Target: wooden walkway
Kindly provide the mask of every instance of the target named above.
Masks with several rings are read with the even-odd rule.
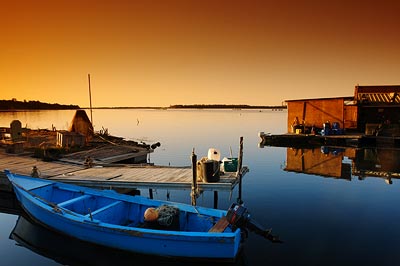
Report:
[[[359,147],[367,144],[371,144],[373,141],[366,139],[363,135],[359,134],[349,135],[331,135],[327,136],[304,134],[299,134],[289,133],[277,135],[266,134],[262,132],[259,132],[260,142],[258,146],[262,148],[265,146],[290,147],[298,148],[311,147],[327,146],[350,147]]]
[[[136,165],[121,165],[97,166],[90,168],[86,168],[82,165],[75,165],[57,161],[47,162],[24,155],[7,154],[2,150],[0,150],[0,171],[7,169],[12,172],[27,175],[31,175],[33,166],[36,166],[39,171],[40,177],[80,185],[103,188],[133,188],[135,189],[148,188],[189,189],[190,191],[193,175],[191,167],[144,166]],[[197,182],[199,190],[231,190],[240,182],[235,173],[226,173],[220,176],[220,181],[213,183],[206,183],[199,180]],[[242,178],[248,171],[248,167],[242,166]]]

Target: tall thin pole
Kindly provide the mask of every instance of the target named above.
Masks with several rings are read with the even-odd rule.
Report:
[[[91,91],[91,87],[90,78],[90,74],[88,74],[88,78],[89,90],[90,106],[90,112],[92,127],[93,125],[92,110],[92,106]]]
[[[240,139],[238,162],[237,171],[236,175],[239,180],[238,196],[237,203],[242,204],[243,204],[242,195],[242,170],[243,152],[243,136],[241,136]]]

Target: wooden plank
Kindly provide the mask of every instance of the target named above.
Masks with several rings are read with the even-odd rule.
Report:
[[[229,224],[228,220],[227,220],[226,216],[222,216],[224,217],[221,217],[218,221],[208,232],[222,232],[226,229]]]

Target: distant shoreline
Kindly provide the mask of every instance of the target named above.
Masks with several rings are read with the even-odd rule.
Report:
[[[18,101],[15,99],[11,99],[13,100],[0,100],[0,110],[4,111],[17,110],[69,110],[79,109],[81,108],[77,105],[64,105],[56,103],[55,104],[45,103],[38,101]]]
[[[92,109],[166,109],[164,110],[171,109],[287,109],[287,106],[262,106],[240,105],[225,105],[217,104],[215,105],[172,105],[168,107],[92,107]],[[90,109],[90,107],[85,107],[81,109]]]
[[[81,107],[77,105],[68,105],[44,103],[39,101],[18,101],[14,99],[12,100],[0,100],[0,111],[12,111],[35,110],[69,110],[86,109],[90,109],[90,107]],[[172,105],[168,107],[156,107],[152,106],[142,107],[92,107],[92,109],[166,109],[230,109],[286,109],[287,107],[282,105],[270,106],[255,106],[239,104],[240,105],[228,104],[194,104],[190,105]]]

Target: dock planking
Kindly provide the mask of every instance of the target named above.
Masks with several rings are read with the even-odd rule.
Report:
[[[25,155],[10,154],[0,151],[0,170],[8,169],[11,171],[19,174],[30,175],[34,166],[38,167],[40,177],[68,183],[73,183],[79,185],[102,188],[133,188],[137,189],[144,188],[191,189],[192,184],[193,174],[191,167],[178,167],[162,166],[140,165],[126,165],[108,166],[104,165],[87,168],[82,165],[71,164],[58,161],[54,161],[48,162]],[[236,172],[221,174],[219,182],[207,183],[200,180],[196,181],[200,190],[232,190],[239,181],[236,175]],[[243,165],[241,173],[243,177],[249,168]]]

